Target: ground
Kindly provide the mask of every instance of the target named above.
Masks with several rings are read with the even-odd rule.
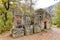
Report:
[[[35,34],[27,36],[25,36],[17,38],[13,38],[9,36],[9,32],[4,33],[0,35],[0,40],[60,40],[60,29],[58,28],[52,28],[51,30],[45,31]]]

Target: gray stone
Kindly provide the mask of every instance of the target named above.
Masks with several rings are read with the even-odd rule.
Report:
[[[14,28],[13,33],[12,31],[12,36],[15,37],[19,37],[24,35],[24,29],[22,28]]]
[[[31,27],[25,27],[25,35],[28,35],[33,34],[33,26],[29,26]]]
[[[34,27],[34,33],[38,33],[41,32],[41,28],[37,25],[35,26]]]

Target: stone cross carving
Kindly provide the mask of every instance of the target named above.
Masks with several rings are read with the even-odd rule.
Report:
[[[26,25],[29,26],[30,26],[30,16],[27,15],[26,18]]]

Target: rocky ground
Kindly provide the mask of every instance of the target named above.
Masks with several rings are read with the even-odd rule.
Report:
[[[58,28],[52,28],[51,30],[40,32],[42,33],[32,34],[34,35],[25,36],[17,38],[13,38],[8,35],[11,33],[7,32],[0,35],[0,40],[60,40],[60,29]]]

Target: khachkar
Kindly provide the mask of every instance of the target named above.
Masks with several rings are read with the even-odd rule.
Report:
[[[33,34],[33,26],[31,24],[31,18],[29,14],[26,14],[25,17],[25,35],[28,35]]]
[[[14,14],[14,29],[12,31],[12,36],[15,37],[23,36],[24,35],[24,31],[23,20],[23,15],[21,14]]]
[[[33,28],[34,32],[35,33],[41,32],[40,21],[40,19],[38,18],[40,18],[38,14],[34,14],[34,28],[33,26],[34,30]]]

